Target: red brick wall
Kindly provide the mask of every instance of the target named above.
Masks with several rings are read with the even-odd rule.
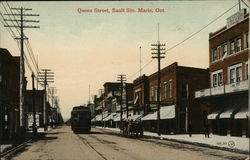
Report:
[[[245,63],[248,59],[249,55],[249,49],[245,50],[244,49],[244,44],[243,39],[244,41],[244,37],[243,35],[247,32],[249,32],[249,18],[247,18],[247,19],[243,21],[235,26],[227,30],[224,29],[225,31],[216,36],[211,38],[209,41],[209,53],[210,60],[209,58],[210,69],[210,73],[217,70],[222,69],[223,69],[223,84],[228,84],[228,67],[235,64],[242,63],[242,69],[243,81],[245,78]],[[222,62],[222,60],[220,60],[216,62],[211,62],[211,52],[212,48],[216,47],[227,41],[229,41],[234,38],[240,36],[241,40],[241,49],[243,50],[230,56],[225,58]],[[216,33],[215,34],[211,34],[210,37],[215,35]]]
[[[145,108],[148,103],[149,99],[148,96],[149,98],[148,82],[148,77],[144,75],[142,76],[144,77],[140,77],[133,82],[133,104],[134,102],[136,97],[135,96],[136,91],[135,93],[135,91],[140,88],[141,90],[141,94],[142,94],[141,98],[142,98],[140,103],[137,104],[133,106],[137,108],[138,109],[147,109]]]
[[[161,70],[161,95],[162,101],[173,102],[175,103],[176,101],[176,94],[177,96],[176,89],[176,76],[177,64],[176,62],[162,69]],[[155,73],[149,76],[149,100],[152,101],[151,92],[152,92],[151,89],[152,85],[153,87],[157,86],[158,82],[158,78],[157,74],[158,72]],[[165,98],[164,91],[164,82],[169,82],[169,80],[172,80],[172,97],[170,98]]]

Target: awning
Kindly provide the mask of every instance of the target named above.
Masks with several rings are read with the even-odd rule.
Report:
[[[214,111],[206,117],[211,120],[212,120],[217,118],[218,114],[222,111],[223,107],[216,107]]]
[[[112,113],[103,120],[106,121],[113,120],[116,114],[117,113]]]
[[[142,115],[140,114],[138,115],[133,115],[132,117],[133,121],[136,121],[141,119],[142,117]]]
[[[97,116],[90,121],[102,121],[102,114],[98,114],[100,115],[95,115]],[[104,113],[103,116],[103,121],[108,115]]]
[[[114,119],[115,122],[120,121],[120,113],[117,113]],[[122,116],[123,121],[124,120],[128,119],[125,117],[128,115],[124,114]]]
[[[99,110],[102,109],[102,106],[99,106],[95,108],[95,110]]]
[[[153,112],[155,113],[150,113],[143,117],[141,120],[145,121],[148,120],[156,120],[157,118],[157,112]]]
[[[230,105],[219,115],[220,120],[221,119],[227,118],[231,118],[233,113],[237,108],[236,107],[238,106]]]
[[[175,105],[170,105],[172,106],[167,106],[161,107],[160,112],[160,118],[163,119],[171,119],[175,118]]]
[[[235,114],[234,118],[237,119],[247,119],[248,116],[249,118],[249,114],[248,107],[249,106],[246,105],[242,106],[240,110]]]
[[[160,110],[160,119],[162,120],[167,119],[171,119],[175,118],[175,105],[170,105],[172,106],[162,106]],[[144,116],[141,120],[145,121],[146,120],[157,120],[157,110],[156,112],[148,114],[149,115]]]

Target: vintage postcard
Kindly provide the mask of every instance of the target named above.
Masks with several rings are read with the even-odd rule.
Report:
[[[249,160],[249,86],[250,82],[249,75],[249,0],[171,0],[167,1],[0,1],[0,155],[3,160],[138,160]]]

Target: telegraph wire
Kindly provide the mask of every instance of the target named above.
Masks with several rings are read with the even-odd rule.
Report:
[[[224,12],[219,16],[200,29],[186,38],[170,48],[165,51],[168,52],[172,50],[180,45],[193,37],[199,33],[213,23],[223,16],[239,4],[237,3],[234,5],[229,9]],[[142,70],[146,67],[151,63],[154,61],[152,60],[150,61],[142,67]],[[141,71],[138,71],[136,72],[127,78],[128,79],[132,78],[134,76],[140,72]]]
[[[3,3],[1,3],[4,8],[4,9],[8,15],[9,13],[6,8],[5,5]],[[10,18],[11,22],[15,26],[15,24],[13,20],[10,15],[7,16]],[[19,34],[19,35],[21,35],[20,32],[17,28],[15,28]],[[16,19],[15,20],[18,26],[19,26],[19,24]],[[13,14],[10,8],[9,9],[11,12]],[[14,18],[16,18],[14,17]],[[14,15],[13,15],[14,16]],[[5,19],[4,19],[5,20]]]
[[[6,28],[7,30],[10,34],[13,39],[17,42],[15,39],[16,37],[16,35],[11,28]],[[5,20],[4,22],[4,18],[1,12],[0,13],[0,14],[2,18],[3,19],[0,19],[1,22],[3,26],[5,25],[9,25]]]
[[[28,40],[27,38],[27,41],[25,41],[24,41],[28,52],[33,65],[37,72],[39,71],[39,68],[37,63],[34,57],[34,54],[30,45],[29,41]],[[12,14],[12,15],[14,18],[14,19],[19,27],[20,27],[20,26],[15,16],[15,14],[14,16],[10,6],[8,2],[6,0],[6,3],[9,9]],[[6,12],[9,13],[6,9],[4,5],[3,4],[2,2],[3,7],[4,7]],[[20,32],[16,27],[17,32],[20,34]],[[9,19],[10,17],[11,21],[12,19],[9,14]],[[14,26],[13,20],[12,22]],[[27,42],[28,41],[28,44]]]
[[[27,40],[28,42],[25,41],[25,45],[27,50],[29,54],[30,59],[33,65],[35,70],[37,71],[36,73],[40,71],[38,65],[38,64],[35,59],[34,57],[34,53],[32,49],[28,40]],[[20,26],[16,18],[11,9],[11,7],[7,1],[6,0],[6,5],[7,3],[8,8],[12,14],[13,18],[10,16],[9,11],[7,11],[6,7],[2,2],[2,7],[3,5],[4,9],[8,15],[8,16],[10,19],[13,25],[15,25],[14,21],[15,21],[17,25],[17,26],[21,27]],[[14,40],[15,40],[16,36],[17,37],[13,30],[9,27],[6,28],[8,28],[7,30],[11,35]],[[4,26],[5,24],[9,25],[6,21],[2,21],[1,19],[1,22]],[[31,70],[31,65],[29,64],[27,64],[28,68],[33,72],[33,70]],[[2,20],[5,20],[4,16],[0,12],[2,18],[4,19]],[[16,29],[20,36],[20,32],[16,27]],[[26,57],[25,55],[26,61],[28,61],[27,55]],[[20,50],[20,45],[19,48]],[[14,20],[13,19],[14,17]]]

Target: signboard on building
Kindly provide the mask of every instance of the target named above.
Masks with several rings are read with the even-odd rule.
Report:
[[[243,9],[239,11],[233,15],[231,17],[227,18],[227,28],[229,28],[237,24],[243,20],[244,20],[244,15],[246,11],[247,10]]]

